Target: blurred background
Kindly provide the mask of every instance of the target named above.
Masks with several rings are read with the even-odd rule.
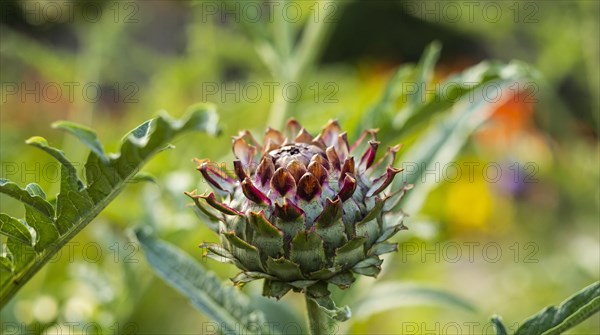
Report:
[[[418,212],[409,212],[408,231],[399,234],[399,253],[387,259],[379,281],[415,283],[448,291],[471,302],[477,309],[474,313],[442,304],[410,303],[387,310],[357,311],[352,325],[342,331],[354,334],[493,333],[488,316],[500,313],[509,327],[546,306],[557,303],[600,277],[600,179],[598,133],[600,102],[599,2],[594,1],[450,2],[424,1],[347,1],[335,3],[274,1],[269,8],[275,13],[281,9],[297,31],[319,11],[329,10],[322,44],[313,51],[316,59],[288,89],[287,111],[315,134],[330,118],[337,118],[353,140],[366,125],[383,129],[382,147],[403,142],[409,150],[416,137],[397,133],[384,119],[369,116],[399,66],[419,62],[426,47],[435,40],[443,47],[431,79],[435,83],[488,59],[504,61],[521,60],[536,69],[536,77],[511,91],[515,96],[493,105],[493,114],[468,140],[450,165],[433,166],[425,177],[435,185]],[[76,323],[76,331],[85,332],[85,325],[99,326],[103,333],[160,334],[202,334],[208,320],[176,292],[154,276],[137,245],[130,240],[130,227],[151,222],[160,228],[160,236],[179,246],[225,279],[236,274],[236,268],[204,259],[198,244],[218,239],[194,214],[182,192],[204,188],[192,158],[230,161],[230,137],[247,128],[260,136],[267,122],[271,122],[285,82],[277,76],[259,37],[263,33],[253,21],[257,14],[254,6],[230,1],[1,1],[0,6],[1,176],[23,185],[36,181],[51,195],[59,190],[58,164],[23,142],[34,134],[45,137],[81,168],[88,149],[49,126],[55,120],[70,120],[95,128],[107,151],[117,151],[121,136],[162,109],[180,117],[188,105],[202,101],[216,104],[224,132],[217,138],[191,133],[175,141],[175,149],[160,153],[145,169],[158,177],[158,183],[133,183],[20,291],[1,312],[3,333],[66,333],[65,323]],[[600,334],[600,321],[596,314],[569,334]],[[363,278],[351,292],[337,292],[342,299],[360,299],[373,280]],[[2,195],[0,211],[22,218],[24,211],[18,203]],[[303,300],[290,294],[283,303],[304,314]],[[258,286],[248,285],[248,293],[260,293]],[[17,332],[6,325],[20,325]]]

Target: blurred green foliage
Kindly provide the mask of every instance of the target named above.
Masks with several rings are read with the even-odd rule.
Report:
[[[418,282],[459,295],[477,306],[477,313],[435,305],[392,309],[357,320],[348,333],[440,333],[455,323],[464,331],[493,333],[487,317],[495,313],[515,322],[561,300],[600,277],[598,124],[599,96],[599,3],[594,1],[552,2],[480,2],[470,17],[466,3],[454,2],[462,15],[458,20],[445,2],[357,1],[336,7],[319,66],[307,68],[295,79],[304,92],[288,111],[314,132],[330,118],[337,118],[345,128],[358,131],[368,123],[389,132],[383,145],[393,145],[400,138],[409,150],[417,134],[393,133],[388,120],[369,117],[397,67],[418,60],[425,46],[435,39],[443,44],[439,65],[430,77],[436,82],[484,59],[520,59],[533,65],[542,76],[521,98],[500,107],[482,129],[471,138],[456,160],[464,175],[455,181],[443,177],[442,167],[425,178],[437,186],[425,201],[423,209],[406,220],[409,231],[402,234],[399,253],[387,259],[379,281]],[[61,147],[80,169],[88,152],[83,147],[47,125],[63,118],[95,128],[107,152],[117,151],[121,134],[164,109],[174,114],[201,100],[217,104],[224,133],[217,141],[202,134],[190,134],[174,142],[175,149],[162,153],[146,167],[160,182],[156,184],[133,184],[47,266],[1,312],[3,324],[17,324],[40,333],[57,322],[96,322],[104,329],[118,329],[123,333],[170,333],[201,332],[209,320],[195,311],[183,297],[154,277],[137,246],[129,241],[129,227],[153,220],[162,236],[204,263],[198,244],[217,237],[194,217],[183,191],[204,189],[191,158],[230,161],[230,137],[241,129],[262,130],[276,97],[268,93],[269,85],[281,83],[281,69],[264,60],[270,53],[254,43],[262,31],[252,31],[232,14],[220,16],[225,4],[217,1],[80,2],[71,15],[53,16],[48,1],[1,2],[0,53],[2,96],[0,118],[1,178],[9,178],[23,186],[36,181],[51,195],[58,191],[55,162],[22,143],[33,134],[45,137],[54,147]],[[572,330],[572,334],[599,333],[600,321],[594,317]],[[19,217],[24,214],[16,202],[2,195],[0,211]],[[224,278],[233,276],[236,269],[210,261],[203,264]],[[298,1],[302,14],[295,27],[310,19],[311,1]],[[484,167],[500,165],[505,178],[492,182]],[[303,302],[292,295],[282,300],[297,310],[303,310]],[[84,12],[100,7],[102,15],[92,21]],[[369,278],[358,283],[354,293],[369,288]],[[289,42],[284,38],[274,44],[289,52]],[[259,286],[248,285],[247,293],[257,293]],[[252,91],[258,86],[262,92],[256,100]],[[57,86],[63,95],[57,100],[53,92]],[[473,166],[472,179],[467,176],[468,166]],[[353,298],[336,291],[341,300]],[[500,17],[492,16],[496,7],[500,8]],[[103,87],[98,99],[91,94]],[[269,30],[279,31],[275,21]],[[85,94],[83,86],[94,83]],[[405,101],[394,101],[394,109]]]

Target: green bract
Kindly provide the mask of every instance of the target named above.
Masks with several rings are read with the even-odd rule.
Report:
[[[386,192],[400,170],[392,167],[399,146],[390,147],[382,158],[375,162],[377,147],[376,130],[366,130],[352,146],[348,144],[347,136],[336,121],[330,121],[318,136],[314,137],[293,119],[287,122],[285,133],[270,128],[265,131],[264,145],[259,144],[249,132],[245,131],[233,139],[233,151],[237,159],[232,173],[208,161],[199,161],[198,169],[215,192],[207,194],[187,193],[194,201],[202,215],[214,223],[212,227],[221,236],[221,244],[203,244],[209,256],[220,261],[233,263],[243,271],[231,280],[238,285],[257,279],[265,279],[263,295],[280,298],[290,290],[301,291],[316,299],[328,296],[327,283],[347,288],[355,281],[354,273],[375,277],[380,272],[382,261],[379,256],[397,250],[397,244],[385,242],[404,227],[402,223],[403,213],[390,213],[408,189],[409,185],[393,192]]]

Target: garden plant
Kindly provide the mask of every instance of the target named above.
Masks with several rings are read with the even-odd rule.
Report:
[[[336,26],[326,18],[344,16],[345,2],[326,1],[307,11],[308,19],[297,25],[274,14],[271,22],[235,21],[267,75],[280,85],[274,86],[273,100],[250,108],[269,110],[264,117],[252,117],[246,130],[242,122],[230,123],[231,114],[222,113],[219,102],[200,98],[176,118],[163,110],[122,136],[117,149],[108,151],[101,142],[103,132],[71,120],[53,122],[51,126],[77,139],[64,151],[34,133],[25,142],[60,164],[60,179],[50,191],[35,183],[0,178],[2,197],[23,205],[21,214],[1,213],[2,254],[0,258],[0,300],[4,310],[22,288],[29,286],[87,226],[101,225],[104,210],[121,201],[144,203],[142,213],[118,237],[140,249],[141,261],[152,269],[151,277],[155,275],[188,300],[211,323],[197,332],[233,334],[343,333],[371,315],[400,306],[438,305],[468,312],[477,311],[478,302],[468,300],[453,290],[378,278],[403,267],[403,234],[419,229],[420,222],[409,220],[421,214],[437,183],[423,177],[437,164],[448,164],[457,158],[479,129],[488,125],[498,107],[517,96],[527,94],[528,83],[544,83],[544,75],[525,62],[485,60],[446,77],[434,76],[443,45],[435,40],[425,48],[418,62],[403,65],[393,71],[386,84],[376,90],[376,100],[350,117],[339,111],[321,125],[302,116],[301,105],[285,97],[286,82],[305,86]],[[506,323],[499,315],[489,315],[487,320],[496,334],[562,334],[600,311],[600,282],[595,281],[548,307],[539,306],[539,313]],[[146,172],[145,165],[163,156],[182,148],[194,153],[175,169],[193,177],[192,187],[177,190],[177,197],[184,199],[188,206],[156,211],[175,179]],[[161,220],[193,221],[193,229],[205,229],[200,239],[178,243],[168,241]],[[75,145],[88,150],[83,165],[67,157]],[[490,86],[509,93],[494,101],[485,98]],[[305,310],[293,303],[301,295]],[[136,286],[136,275],[130,275],[128,285]],[[404,162],[408,162],[418,169],[406,171]],[[124,191],[131,186],[135,192]]]

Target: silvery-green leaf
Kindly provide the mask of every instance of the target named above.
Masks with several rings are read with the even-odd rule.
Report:
[[[516,331],[514,335],[536,334],[551,335],[560,334],[580,323],[589,317],[600,311],[600,282],[596,282],[576,293],[561,303],[558,307],[552,306],[548,307],[526,320]]]
[[[253,308],[248,297],[232,286],[223,285],[219,279],[211,272],[206,270],[202,265],[182,251],[171,245],[158,239],[142,228],[136,231],[136,236],[141,245],[147,259],[157,275],[190,300],[192,304],[213,321],[219,323],[226,331],[239,330],[247,331],[255,324],[261,325],[264,321],[264,316],[260,311]]]
[[[73,133],[92,149],[88,157],[85,167],[87,185],[83,185],[73,165],[61,151],[50,146],[46,140],[40,137],[31,137],[26,143],[39,148],[53,157],[61,164],[60,191],[55,199],[47,201],[45,193],[38,185],[30,184],[24,190],[8,180],[0,180],[0,192],[15,198],[25,205],[25,221],[29,229],[35,230],[35,240],[30,247],[18,242],[13,237],[9,237],[6,245],[13,272],[2,275],[0,282],[0,303],[3,307],[17,291],[47,262],[67,243],[105,208],[135,176],[143,165],[157,153],[169,146],[169,142],[182,133],[191,130],[200,130],[212,134],[216,134],[216,114],[211,105],[197,106],[182,120],[174,120],[166,115],[162,115],[126,136],[119,153],[106,157],[92,132],[71,123],[58,123],[59,127]]]

